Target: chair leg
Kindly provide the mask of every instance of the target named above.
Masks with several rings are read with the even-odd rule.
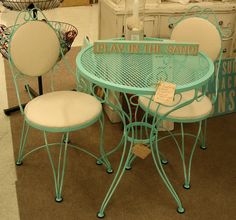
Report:
[[[207,120],[205,119],[202,126],[203,126],[203,127],[201,131],[201,143],[200,148],[204,150],[207,149],[206,143],[206,139],[207,127]]]
[[[62,190],[64,181],[64,177],[66,165],[67,157],[67,151],[69,136],[69,132],[63,134],[60,146],[60,148],[58,160],[58,165],[56,170],[56,168],[53,161],[49,147],[47,139],[47,135],[45,131],[44,133],[45,145],[51,165],[53,173],[55,188],[56,196],[55,198],[56,202],[61,202],[63,201],[62,194]]]
[[[100,141],[99,148],[101,157],[100,157],[98,161],[97,159],[97,164],[102,164],[104,163],[106,167],[107,173],[113,173],[113,170],[111,165],[109,161],[106,153],[104,149],[104,116],[102,113],[101,116],[99,120],[100,128]]]
[[[16,163],[17,166],[22,165],[24,150],[28,134],[29,126],[25,120],[24,119],[23,125],[22,132],[21,136],[20,145],[18,156]]]
[[[185,153],[185,139],[184,126],[182,122],[181,125],[181,138],[182,136],[181,145],[181,149],[179,149],[180,151],[183,167],[184,177],[184,183],[183,187],[186,189],[190,189],[191,185],[190,187],[191,168],[194,151],[195,151],[197,143],[198,143],[199,138],[201,134],[202,125],[202,121],[200,121],[199,124],[198,130],[195,141],[192,147],[189,159],[188,166],[186,166]]]

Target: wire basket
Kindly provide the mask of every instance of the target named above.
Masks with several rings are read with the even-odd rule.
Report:
[[[70,24],[65,22],[53,21],[49,21],[53,28],[58,31],[61,46],[63,54],[65,55],[71,48],[72,44],[74,41],[74,40],[78,34],[78,31],[76,27]]]
[[[62,52],[64,55],[70,50],[75,38],[78,34],[78,31],[76,27],[68,23],[56,21],[48,21],[52,26],[58,34],[59,39],[62,50]],[[11,26],[7,27],[4,25],[0,25],[0,52],[3,56],[4,58],[8,59],[8,46],[11,32],[14,30],[15,26]],[[19,25],[18,23],[17,27]]]
[[[60,6],[61,0],[2,0],[3,4],[3,6],[11,10],[15,10],[19,11],[28,9],[30,5],[31,6],[32,5],[37,8],[41,10],[43,10],[52,9]]]

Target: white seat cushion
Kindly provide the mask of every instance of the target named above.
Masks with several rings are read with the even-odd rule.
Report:
[[[201,120],[201,119],[206,117],[211,113],[212,109],[212,104],[210,100],[207,96],[202,96],[204,97],[201,97],[200,101],[194,101],[190,104],[174,111],[170,113],[167,117],[167,119],[171,119],[173,121],[182,121],[180,120],[187,121],[192,121]],[[186,101],[191,99],[194,95],[194,90],[190,90],[192,91],[183,92],[182,95],[182,99],[178,105],[179,105]],[[142,108],[147,109],[149,103],[150,97],[151,96],[143,96],[139,97],[139,102]],[[164,115],[165,114],[175,107],[166,107],[161,105],[158,110],[158,114],[160,115]],[[156,109],[158,105],[159,104],[153,101],[152,101],[150,105],[150,109],[152,113],[156,112]]]
[[[26,119],[34,124],[44,127],[51,128],[65,128],[83,125],[83,124],[88,123],[100,115],[102,111],[102,106],[100,102],[94,97],[85,93],[78,92],[72,91],[57,91],[55,92],[47,93],[41,96],[36,97],[27,104],[24,111]]]

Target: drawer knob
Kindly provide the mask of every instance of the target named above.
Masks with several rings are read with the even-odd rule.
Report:
[[[227,49],[225,47],[223,50],[223,53],[226,53],[227,51]]]
[[[174,25],[173,24],[169,24],[168,28],[169,26],[169,29],[173,29]]]
[[[221,21],[223,20],[219,21],[219,25],[222,26],[223,25],[223,21]]]

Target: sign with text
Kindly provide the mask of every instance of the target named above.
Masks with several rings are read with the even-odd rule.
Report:
[[[155,102],[167,105],[169,105],[173,104],[173,101],[175,93],[176,85],[168,82],[160,81],[158,84],[157,89],[155,94],[154,99]]]
[[[236,112],[236,58],[230,58],[228,59],[223,59],[220,67],[219,76],[219,77],[218,98],[214,105],[214,111],[213,116],[223,115],[229,113]],[[214,82],[213,80],[209,82],[208,91],[207,95],[211,98],[215,93],[215,87]],[[217,69],[218,63],[216,60],[215,65],[215,70]]]
[[[119,41],[105,40],[94,41],[94,53],[121,53],[142,54],[157,54],[178,55],[198,55],[199,45],[195,43],[181,43],[173,42],[151,41],[127,41],[123,40]]]

